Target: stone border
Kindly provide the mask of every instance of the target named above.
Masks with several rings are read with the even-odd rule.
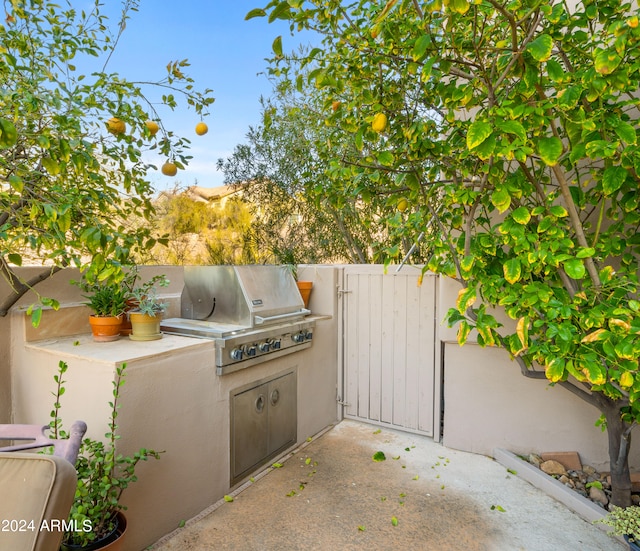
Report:
[[[493,453],[494,459],[507,468],[516,472],[518,477],[528,482],[563,504],[585,520],[591,523],[605,516],[606,511],[588,499],[584,497],[533,465],[521,459],[513,453],[501,448],[496,448]],[[595,525],[608,532],[608,526],[600,524]]]

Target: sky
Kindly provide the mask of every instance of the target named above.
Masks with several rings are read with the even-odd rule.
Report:
[[[166,73],[166,65],[171,61],[188,59],[191,64],[186,71],[195,81],[196,89],[212,88],[215,102],[210,108],[210,115],[204,119],[210,130],[202,137],[196,135],[194,129],[200,119],[193,109],[188,109],[184,100],[176,111],[162,111],[162,119],[165,127],[191,140],[190,153],[193,157],[187,168],[172,178],[162,175],[159,170],[149,174],[149,179],[158,191],[172,188],[177,184],[185,187],[196,183],[204,187],[215,187],[223,184],[223,174],[216,169],[217,159],[229,156],[237,145],[244,142],[249,127],[260,124],[260,96],[269,97],[272,87],[266,76],[267,58],[272,55],[271,45],[278,35],[282,35],[285,51],[295,49],[300,40],[291,36],[287,22],[279,21],[269,24],[266,17],[245,20],[245,15],[253,8],[265,7],[267,0],[140,0],[139,11],[131,13],[125,30],[107,68],[130,80],[138,81],[162,79]],[[114,30],[117,26],[122,6],[118,0],[104,0]],[[165,159],[148,159],[159,168]]]

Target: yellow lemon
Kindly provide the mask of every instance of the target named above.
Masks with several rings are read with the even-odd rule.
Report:
[[[337,111],[341,104],[341,102],[339,101],[333,101],[332,104],[332,109],[334,112]]]
[[[159,125],[154,121],[146,121],[145,124],[151,135],[151,136],[155,136],[155,135],[159,130]]]
[[[382,133],[386,129],[388,120],[387,121],[387,116],[383,113],[379,113],[375,115],[372,123],[372,127],[375,132]]]
[[[168,161],[163,164],[163,165],[161,169],[162,174],[166,175],[167,176],[175,176],[177,173],[177,166],[173,163],[169,161]]]
[[[107,130],[114,135],[118,135],[123,134],[126,130],[126,126],[124,122],[120,119],[116,117],[111,117],[107,122]]]
[[[208,127],[205,122],[200,122],[196,125],[195,130],[196,134],[200,136],[205,135],[208,131]]]
[[[408,207],[408,203],[407,199],[403,197],[398,200],[397,205],[397,210],[401,212],[405,212]]]

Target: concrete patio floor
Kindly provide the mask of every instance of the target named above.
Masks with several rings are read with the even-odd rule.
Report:
[[[280,460],[281,467],[267,469],[233,493],[233,502],[222,500],[149,548],[158,551],[207,550],[287,551],[296,550],[443,550],[524,551],[624,551],[628,546],[573,513],[564,506],[488,457],[447,449],[429,438],[351,421],[344,421]],[[371,458],[380,450],[387,460],[376,462]]]

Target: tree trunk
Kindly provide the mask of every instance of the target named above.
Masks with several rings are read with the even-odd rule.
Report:
[[[631,435],[630,426],[621,419],[620,408],[615,402],[607,401],[608,403],[601,409],[606,419],[608,438],[612,495],[611,501],[615,506],[626,507],[631,505],[631,483],[628,459],[631,442]]]

